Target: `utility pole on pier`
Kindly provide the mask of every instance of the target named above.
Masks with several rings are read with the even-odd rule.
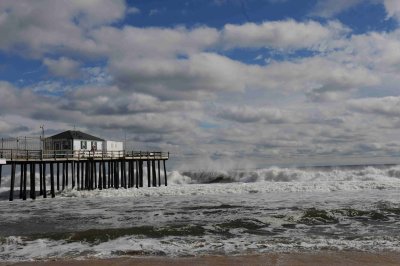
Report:
[[[44,125],[41,125],[40,128],[42,129],[42,133],[41,138],[42,144],[41,142],[42,146],[41,157],[43,160],[43,155],[45,147],[43,146],[45,146],[44,139]]]

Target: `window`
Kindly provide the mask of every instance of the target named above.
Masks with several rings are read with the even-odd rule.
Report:
[[[87,148],[87,141],[81,141],[81,150],[86,150]]]
[[[56,142],[54,143],[55,145],[55,150],[61,150],[61,146],[60,142]]]
[[[97,142],[93,141],[92,142],[92,150],[96,151],[97,149]]]
[[[63,150],[70,150],[71,148],[71,142],[67,140],[65,141],[63,141]]]

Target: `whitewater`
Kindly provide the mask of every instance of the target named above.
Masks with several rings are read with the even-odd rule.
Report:
[[[272,167],[264,169],[219,171],[172,171],[168,173],[168,186],[136,188],[83,191],[68,189],[57,194],[55,199],[19,200],[7,201],[8,187],[0,187],[0,261],[23,261],[30,260],[107,258],[125,256],[170,256],[233,255],[258,254],[269,252],[299,252],[315,250],[400,251],[400,166],[363,166],[296,168],[286,168]],[[7,178],[2,182],[7,186]]]

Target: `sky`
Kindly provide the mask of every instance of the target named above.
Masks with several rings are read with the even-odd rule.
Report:
[[[374,162],[398,159],[400,147],[400,0],[158,0],[125,1],[119,0],[35,0],[1,0],[0,5],[0,132],[1,137],[41,135],[40,125],[44,125],[46,136],[75,128],[107,139],[124,140],[136,150],[160,150],[169,151],[176,167],[259,167],[264,165],[343,164]]]

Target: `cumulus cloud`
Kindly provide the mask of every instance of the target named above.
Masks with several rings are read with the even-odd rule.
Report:
[[[178,55],[186,55],[196,53],[212,47],[218,42],[219,34],[215,28],[203,27],[197,27],[192,29],[188,29],[184,27],[169,28],[153,27],[142,28],[129,26],[120,29],[113,27],[103,27],[97,30],[93,31],[93,37],[99,45],[99,49],[112,58],[123,58],[126,56],[144,58],[174,57]]]
[[[317,89],[320,89],[320,93],[327,91],[340,91],[379,84],[380,81],[379,76],[374,75],[370,70],[364,67],[348,65],[322,57],[315,57],[311,58],[307,58],[292,62],[276,62],[271,64],[266,67],[266,77],[269,87],[293,91],[300,90],[307,92]]]
[[[383,0],[383,3],[385,8],[388,15],[388,17],[395,17],[396,19],[400,19],[400,2],[396,0]]]
[[[25,132],[29,130],[29,128],[25,126],[23,126],[17,123],[0,119],[0,132],[2,132],[4,137],[4,134],[9,134]]]
[[[299,22],[292,20],[280,21],[265,22],[260,24],[252,23],[247,23],[240,25],[226,24],[222,32],[222,41],[224,46],[228,48],[241,47],[263,47],[272,48],[280,50],[285,49],[310,49],[319,50],[327,46],[327,43],[347,33],[350,30],[337,21],[330,21],[327,25],[323,25],[315,21]]]
[[[55,76],[67,78],[78,78],[79,76],[79,69],[80,63],[74,60],[65,57],[61,57],[61,58],[55,60],[48,58],[43,59],[43,63],[48,69],[51,74]]]
[[[152,95],[140,93],[130,92],[125,93],[115,86],[109,87],[96,87],[86,86],[72,92],[71,93],[66,101],[62,104],[62,108],[68,110],[79,110],[84,113],[90,115],[121,115],[143,113],[157,113],[184,110],[191,110],[193,111],[200,108],[200,103],[193,101],[161,101]]]
[[[287,123],[291,120],[287,114],[278,109],[268,108],[257,108],[246,106],[238,106],[240,107],[233,106],[224,107],[220,108],[217,112],[217,116],[224,119],[242,123],[260,123],[258,122],[273,124]]]
[[[377,115],[393,117],[398,117],[400,114],[400,97],[390,96],[389,97],[373,98],[369,98],[350,100],[348,102],[348,106],[353,110],[358,112],[369,113]]]
[[[2,37],[0,40],[0,49],[24,53],[28,55],[38,57],[51,51],[62,50],[68,49],[84,53],[91,53],[96,51],[96,45],[87,35],[87,31],[102,25],[109,24],[124,17],[126,9],[124,0],[108,1],[104,0],[84,1],[75,0],[66,2],[62,1],[41,0],[33,2],[28,0],[17,1],[9,0],[5,0],[0,2],[0,34]]]
[[[372,69],[385,72],[399,69],[400,59],[400,31],[397,29],[390,32],[370,32],[353,36],[347,41],[346,48],[342,53],[333,54],[338,58],[342,58],[346,61],[345,57],[350,57],[353,63],[356,63],[367,66]]]
[[[259,66],[250,66],[213,53],[199,53],[191,56],[187,59],[182,60],[176,59],[139,59],[134,62],[130,60],[111,61],[110,68],[114,75],[117,82],[122,89],[135,91],[146,92],[164,99],[203,99],[211,96],[220,91],[243,91],[246,86],[257,73],[261,74]],[[253,82],[259,83],[262,75]]]

